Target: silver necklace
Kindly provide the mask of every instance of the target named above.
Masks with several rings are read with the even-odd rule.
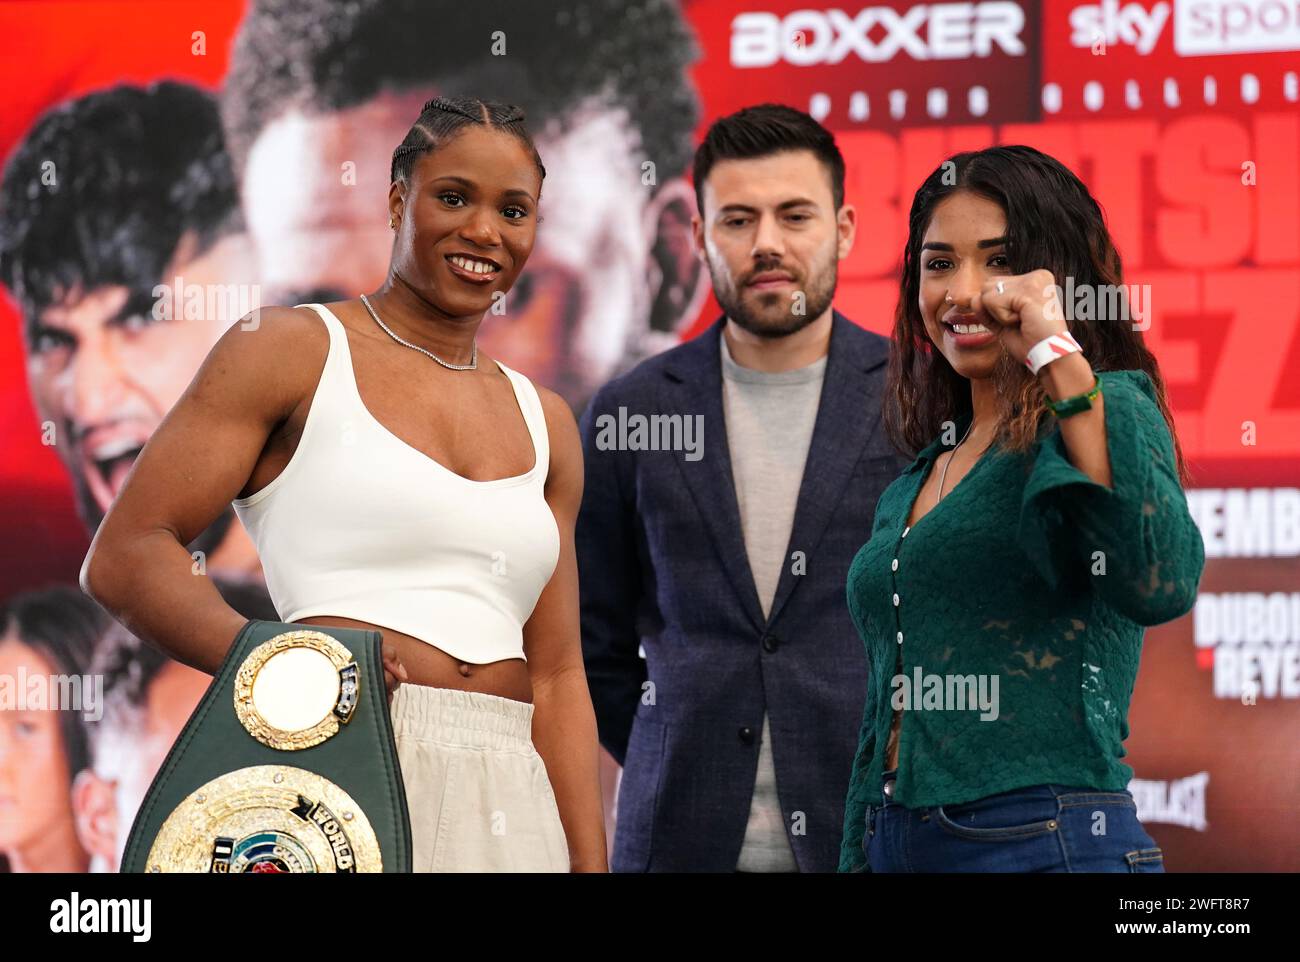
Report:
[[[475,340],[473,346],[470,364],[462,365],[452,364],[441,359],[426,349],[405,340],[394,333],[380,318],[368,300],[365,294],[361,294],[360,299],[372,317],[387,334],[400,344],[425,354],[439,364],[446,368],[459,371],[470,370],[475,370],[477,366],[477,345]]]
[[[973,425],[973,417],[971,422],[962,438],[953,449],[948,461],[945,464],[941,473],[940,484],[936,495],[935,504],[937,505],[941,499],[947,472],[952,460],[955,456],[956,452],[969,435]]]

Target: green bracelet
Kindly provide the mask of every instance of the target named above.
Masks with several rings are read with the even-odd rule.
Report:
[[[1094,402],[1101,393],[1101,384],[1099,376],[1095,374],[1095,383],[1090,391],[1053,402],[1049,397],[1046,402],[1047,408],[1058,418],[1068,417],[1092,408]]]

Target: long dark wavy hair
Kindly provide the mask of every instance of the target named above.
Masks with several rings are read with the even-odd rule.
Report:
[[[999,204],[1005,212],[1008,262],[1014,275],[1047,268],[1062,288],[1071,277],[1076,290],[1090,285],[1094,291],[1123,287],[1121,259],[1107,230],[1101,208],[1077,176],[1055,159],[1029,146],[1012,145],[956,154],[937,168],[922,184],[911,205],[888,372],[884,424],[890,440],[898,449],[912,456],[932,441],[947,422],[971,411],[970,385],[931,342],[919,309],[921,244],[937,203],[959,191],[970,191]],[[1173,440],[1180,479],[1185,487],[1190,481],[1158,365],[1139,331],[1133,329],[1126,296],[1116,299],[1096,297],[1099,308],[1087,319],[1074,318],[1067,304],[1067,325],[1095,371],[1142,370],[1150,377]],[[993,370],[998,399],[997,441],[1011,451],[1026,451],[1052,426],[1042,386],[1026,367],[1004,352]],[[1119,304],[1119,316],[1108,316],[1109,305]]]

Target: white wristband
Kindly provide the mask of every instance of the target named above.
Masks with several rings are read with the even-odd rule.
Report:
[[[1041,368],[1051,362],[1072,353],[1081,352],[1082,348],[1075,339],[1067,330],[1045,338],[1031,347],[1027,355],[1025,362],[1032,374],[1037,375]]]

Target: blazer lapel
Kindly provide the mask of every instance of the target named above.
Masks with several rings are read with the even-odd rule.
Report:
[[[659,406],[664,413],[680,413],[685,416],[702,415],[705,429],[702,458],[688,463],[682,456],[673,458],[679,469],[746,615],[758,630],[764,627],[762,611],[745,547],[730,458],[723,403],[720,346],[723,318],[695,338],[665,370],[666,381]]]
[[[870,344],[852,336],[852,322],[835,311],[822,391],[789,542],[767,623],[775,622],[799,581],[809,574],[794,574],[791,554],[799,550],[810,567],[817,564],[815,551],[858,461],[881,422],[882,399],[878,381],[870,382],[863,374],[888,361],[888,346]],[[863,531],[864,542],[870,532]]]

